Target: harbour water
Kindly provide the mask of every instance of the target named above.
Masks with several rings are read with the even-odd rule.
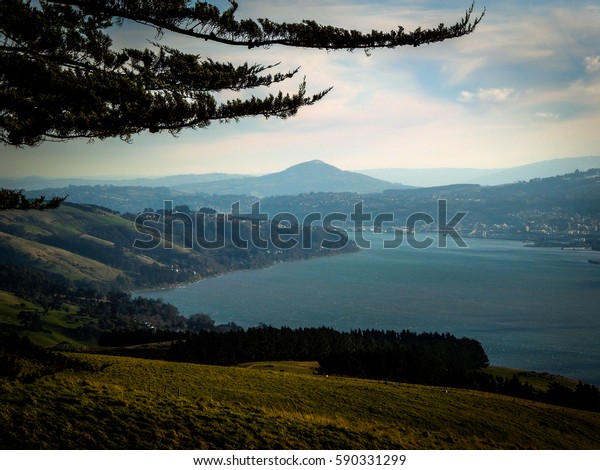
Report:
[[[395,249],[383,249],[383,241],[391,236],[384,234],[370,234],[372,247],[353,254],[279,264],[267,269],[236,272],[176,288],[134,293],[142,296],[162,299],[177,306],[184,316],[201,312],[211,315],[217,323],[233,322],[244,327],[262,324],[294,327],[327,326],[342,330],[359,329],[384,329],[444,332],[479,339],[493,364],[543,372],[557,373],[600,385],[600,266],[588,263],[588,259],[600,259],[600,253],[562,250],[557,248],[530,248],[517,241],[467,239],[468,248],[457,248],[450,239],[447,248],[414,249],[405,244]]]

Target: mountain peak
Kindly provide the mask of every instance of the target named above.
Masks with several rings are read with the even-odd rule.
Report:
[[[295,195],[303,193],[316,192],[341,192],[374,193],[389,189],[402,188],[400,185],[377,179],[364,175],[340,169],[321,160],[316,159],[294,165],[282,171],[261,176],[221,181],[211,183],[191,185],[184,189],[188,192],[194,191],[212,194],[249,194],[259,196]]]
[[[321,160],[316,159],[304,162],[288,167],[285,171],[296,169],[311,168],[315,168],[317,167],[322,170],[324,168],[329,168],[341,171],[340,169]]]

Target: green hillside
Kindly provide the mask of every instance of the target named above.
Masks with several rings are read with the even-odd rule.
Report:
[[[95,366],[97,371],[65,371],[46,376],[33,383],[24,383],[0,378],[0,442],[4,448],[65,449],[212,449],[328,449],[600,449],[600,414],[563,408],[479,392],[294,373],[282,370],[278,365],[265,369],[206,366],[117,357],[68,354]]]
[[[314,374],[317,362],[264,362],[225,367],[190,364],[108,355],[102,353],[137,355],[136,348],[99,348],[82,336],[91,319],[67,303],[59,310],[49,309],[44,313],[41,306],[9,293],[0,291],[0,326],[6,330],[18,330],[40,346],[53,346],[65,341],[89,347],[101,354],[52,353],[76,362],[58,367],[47,356],[35,357],[22,352],[16,356],[7,349],[0,350],[0,448],[65,449],[241,449],[259,448],[414,449],[600,449],[600,414],[499,395],[453,388],[403,384]],[[535,373],[491,368],[490,373],[511,375],[520,374],[527,380],[536,379],[536,388],[543,389],[560,378]],[[41,318],[40,330],[27,331],[22,328],[18,316],[20,312],[36,312]],[[168,344],[142,345],[144,356],[154,347],[157,358],[169,348]]]
[[[265,267],[277,262],[354,251],[352,243],[339,250],[321,250],[317,242],[310,250],[302,249],[302,243],[291,249],[274,249],[272,244],[261,248],[251,244],[246,248],[237,248],[225,234],[223,245],[220,249],[206,249],[192,243],[196,220],[193,214],[162,214],[162,222],[136,221],[136,215],[122,215],[103,207],[64,203],[58,209],[45,211],[29,211],[9,210],[0,212],[0,259],[2,263],[27,266],[63,276],[72,281],[80,281],[121,291],[187,282],[235,270]],[[250,240],[251,223],[241,223],[240,234],[243,240]],[[206,236],[208,240],[216,239],[215,233],[207,234],[215,224],[207,223]],[[145,249],[138,246],[140,241],[153,245]],[[312,233],[315,240],[320,241],[319,234]],[[191,223],[183,225],[182,218]],[[269,227],[266,221],[261,230]]]
[[[45,271],[63,276],[71,280],[81,280],[94,281],[102,283],[115,281],[118,276],[124,274],[123,270],[116,269],[96,260],[85,257],[64,249],[51,246],[0,232],[0,246],[6,255],[3,261],[16,261],[20,264],[37,267]]]
[[[0,216],[0,252],[3,262],[32,267],[63,276],[72,281],[92,282],[96,285],[110,285],[124,289],[139,286],[191,280],[194,276],[194,267],[210,271],[213,267],[200,253],[194,253],[175,244],[173,250],[137,250],[133,248],[134,241],[145,236],[136,230],[133,221],[105,208],[64,203],[60,208],[50,211],[1,211]]]
[[[35,344],[45,347],[53,347],[60,343],[67,342],[79,347],[94,343],[85,334],[85,328],[94,320],[86,315],[81,315],[76,306],[65,304],[61,310],[51,308],[46,311],[38,304],[19,297],[11,293],[0,290],[0,331],[7,331],[14,330],[27,337]],[[23,312],[31,313],[39,315],[40,321],[39,326],[32,330],[24,330],[18,315]]]

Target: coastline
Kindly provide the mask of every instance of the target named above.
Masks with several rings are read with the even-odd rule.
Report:
[[[406,248],[384,252],[376,242],[371,250],[360,250],[361,256],[326,260],[317,264],[298,264],[282,266],[280,270],[256,274],[245,273],[215,282],[200,284],[185,290],[155,289],[152,294],[141,294],[175,304],[185,315],[202,312],[212,316],[219,325],[232,321],[243,327],[255,326],[261,322],[275,326],[299,327],[324,325],[343,331],[355,328],[409,329],[413,331],[443,331],[481,341],[493,364],[527,370],[543,371],[578,378],[594,384],[600,383],[597,372],[590,365],[596,361],[598,348],[586,338],[597,328],[598,320],[590,316],[590,307],[599,294],[586,283],[595,272],[585,253],[563,251],[556,249],[529,250],[516,240],[473,240],[468,251],[456,248],[421,250]],[[508,291],[523,294],[517,309],[513,308]],[[569,325],[569,335],[557,334],[564,326]],[[566,315],[565,304],[578,315]],[[549,360],[559,354],[559,360]]]
[[[227,270],[192,280],[178,283],[161,285],[156,287],[138,288],[129,291],[130,294],[151,292],[176,289],[184,287],[207,280],[217,278],[238,272],[253,271],[258,271],[272,268],[276,266],[284,263],[309,261],[317,259],[328,258],[334,256],[338,256],[354,254],[363,250],[354,244],[354,248],[350,250],[346,249],[338,250],[330,250],[329,254],[325,254],[296,259],[280,260],[276,260],[264,266]]]

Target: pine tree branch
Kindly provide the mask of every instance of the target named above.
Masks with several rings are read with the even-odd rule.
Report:
[[[53,3],[75,6],[91,14],[99,12],[121,18],[129,19],[145,25],[155,27],[158,31],[167,30],[183,35],[224,44],[251,48],[258,47],[269,47],[274,45],[331,50],[353,50],[358,49],[371,50],[379,48],[393,48],[401,46],[418,46],[460,37],[472,33],[485,15],[485,8],[479,16],[474,16],[474,1],[466,11],[464,17],[451,26],[446,26],[442,23],[435,28],[425,29],[419,28],[407,32],[403,26],[389,32],[374,31],[367,33],[326,25],[321,25],[314,21],[304,20],[299,23],[278,23],[265,19],[235,21],[234,16],[238,6],[237,2],[230,0],[231,7],[222,13],[214,6],[203,2],[194,2],[192,7],[188,1],[167,1],[143,2],[128,0],[115,0],[108,2],[101,2],[97,0],[48,0]]]
[[[299,69],[284,73],[264,74],[278,65],[258,65],[222,63],[155,44],[159,51],[129,49],[113,53],[108,36],[95,32],[94,26],[100,23],[65,7],[40,11],[24,8],[22,1],[10,0],[1,6],[0,34],[5,40],[0,52],[0,141],[12,146],[36,145],[44,141],[62,141],[78,138],[99,139],[119,137],[125,140],[142,131],[159,132],[165,129],[174,134],[185,128],[204,128],[214,121],[225,122],[255,115],[287,117],[295,113],[299,107],[311,104],[324,96],[326,91],[308,99],[298,93],[277,101],[271,96],[264,99],[252,98],[219,105],[214,95],[223,90],[238,91],[270,86],[294,77]]]
[[[22,190],[18,191],[9,189],[0,188],[0,210],[37,210],[56,209],[69,196],[61,197],[53,197],[50,201],[46,201],[44,196],[33,199],[27,199],[23,194]]]
[[[116,137],[126,140],[143,131],[158,132],[165,130],[175,134],[185,128],[204,128],[214,121],[226,122],[248,116],[258,116],[287,118],[296,114],[299,108],[313,104],[323,98],[330,88],[307,98],[304,80],[295,94],[275,93],[261,99],[254,97],[218,103],[216,94],[223,90],[238,91],[270,86],[296,76],[298,68],[285,73],[265,73],[277,65],[234,65],[215,61],[156,44],[157,51],[132,49],[113,51],[111,37],[105,32],[108,27],[127,19],[197,38],[245,47],[267,47],[273,45],[326,49],[370,49],[408,45],[416,46],[471,34],[484,15],[473,17],[474,4],[467,10],[463,19],[452,26],[405,32],[402,27],[388,33],[373,31],[367,34],[305,21],[298,23],[275,23],[267,19],[236,21],[237,2],[230,0],[231,7],[223,12],[208,3],[180,0],[41,0],[37,7],[25,0],[3,0],[0,4],[0,142],[14,146],[36,145],[46,140],[90,139]]]

